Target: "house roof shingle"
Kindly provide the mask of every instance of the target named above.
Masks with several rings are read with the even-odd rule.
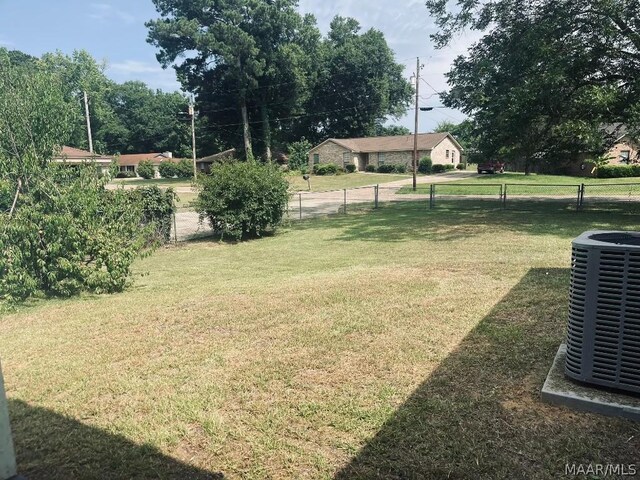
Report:
[[[83,161],[91,160],[97,163],[109,163],[112,161],[112,157],[89,152],[84,150],[72,147],[67,146],[63,146],[59,156],[55,161],[67,161],[71,163],[76,163],[79,161]]]
[[[361,138],[339,139],[331,138],[328,140],[355,152],[366,153],[382,152],[405,151],[412,151],[414,147],[414,135],[399,136],[375,137]],[[418,151],[431,150],[451,134],[446,133],[430,133],[418,134]]]
[[[225,159],[230,158],[234,158],[236,154],[236,150],[237,149],[233,148],[216,154],[201,158],[196,161],[199,163],[212,163],[216,161]]]
[[[163,161],[168,160],[175,162],[178,160],[173,158],[167,153],[163,153],[151,152],[150,153],[134,154],[128,154],[120,155],[117,162],[119,166],[138,166],[140,162],[146,160],[150,160],[154,165],[158,164]]]

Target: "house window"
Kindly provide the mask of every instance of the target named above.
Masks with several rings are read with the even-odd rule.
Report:
[[[630,151],[628,150],[624,150],[620,152],[620,160],[623,164],[624,163],[628,164],[630,160]]]
[[[320,162],[320,154],[317,154],[317,153],[313,155],[313,163],[315,164],[319,164]]]
[[[351,163],[350,158],[350,153],[348,152],[344,152],[343,155],[343,167],[347,167],[345,166]]]
[[[449,159],[450,157],[450,150],[447,149],[446,152],[446,159]]]
[[[455,163],[455,151],[452,151],[451,154],[452,163],[456,164]]]
[[[386,160],[386,154],[384,153],[378,153],[378,165],[384,165]]]

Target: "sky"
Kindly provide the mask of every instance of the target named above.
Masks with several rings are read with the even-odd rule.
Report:
[[[85,49],[97,59],[106,61],[107,67],[106,74],[115,81],[142,80],[151,87],[169,91],[181,88],[172,69],[162,70],[155,57],[156,48],[146,42],[147,30],[143,23],[158,16],[151,0],[20,0],[0,0],[0,47],[19,50],[35,56],[58,50],[70,55],[75,49]],[[383,32],[399,63],[406,65],[405,74],[408,80],[415,71],[417,56],[423,64],[420,103],[424,106],[441,106],[436,93],[447,89],[445,75],[456,56],[463,54],[476,37],[465,35],[455,40],[451,46],[441,50],[434,49],[429,38],[436,28],[422,0],[300,0],[300,11],[314,14],[323,33],[327,32],[332,18],[336,15],[351,16],[359,21],[363,29],[375,28]],[[441,121],[461,122],[466,117],[459,111],[437,108],[433,111],[420,113],[420,132],[430,131]],[[404,125],[414,131],[414,114],[410,111],[404,118],[388,123]]]

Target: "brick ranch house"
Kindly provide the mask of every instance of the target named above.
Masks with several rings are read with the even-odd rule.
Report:
[[[81,165],[89,163],[94,163],[102,174],[108,173],[113,161],[113,157],[101,155],[69,146],[63,146],[59,156],[53,159],[54,162],[72,165]]]
[[[608,165],[627,165],[640,163],[640,143],[630,135],[626,126],[618,123],[603,127],[604,132],[613,138],[615,142],[609,151],[604,154],[604,157],[609,159]],[[584,153],[577,155],[577,159],[572,159],[569,163],[567,169],[567,173],[571,175],[588,177],[596,175],[596,165],[592,160],[593,154]]]
[[[159,170],[159,166],[162,161],[166,161],[168,160],[176,163],[179,161],[173,158],[172,152],[164,152],[162,153],[129,154],[121,155],[116,160],[119,172],[132,172],[137,174],[137,170],[140,163],[146,160],[151,161],[154,168],[155,178],[160,178]]]
[[[364,171],[367,165],[373,165],[377,167],[384,164],[405,164],[409,170],[412,166],[414,146],[414,135],[396,136],[341,139],[331,138],[310,150],[309,155],[309,169],[315,164],[333,163],[343,167],[348,164],[355,164],[358,171]],[[428,155],[431,157],[433,164],[448,164],[457,165],[462,161],[463,148],[450,133],[426,133],[418,135],[418,159]]]

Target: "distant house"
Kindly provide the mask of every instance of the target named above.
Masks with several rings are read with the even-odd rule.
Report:
[[[613,147],[603,156],[609,159],[608,165],[624,165],[640,163],[640,143],[630,135],[626,126],[618,123],[604,127],[604,132],[615,140]],[[589,160],[594,157],[589,154],[580,154],[578,159],[570,164],[568,173],[572,175],[585,176],[592,176],[596,174],[595,163]]]
[[[232,160],[236,158],[236,149],[230,149],[225,151],[196,160],[196,167],[199,173],[210,173],[212,164],[217,163],[221,163]]]
[[[414,147],[414,134],[405,136],[397,136],[339,139],[331,138],[310,150],[309,155],[309,167],[312,168],[314,164],[327,163],[333,163],[343,167],[348,164],[355,164],[358,171],[364,171],[369,164],[377,167],[383,164],[405,164],[408,169],[412,167]],[[418,135],[418,159],[427,155],[431,157],[433,164],[451,164],[455,166],[459,164],[464,150],[454,137],[449,133],[426,133]]]
[[[59,156],[53,159],[54,162],[72,165],[81,165],[91,163],[95,164],[102,173],[108,173],[110,167],[113,161],[113,157],[96,154],[91,152],[64,145]]]
[[[119,172],[123,173],[130,172],[137,174],[137,170],[140,163],[147,160],[153,164],[156,179],[160,177],[159,170],[159,166],[162,161],[170,160],[177,163],[177,160],[173,159],[173,155],[172,152],[164,152],[162,153],[153,153],[131,154],[120,155],[117,159],[117,164]]]

